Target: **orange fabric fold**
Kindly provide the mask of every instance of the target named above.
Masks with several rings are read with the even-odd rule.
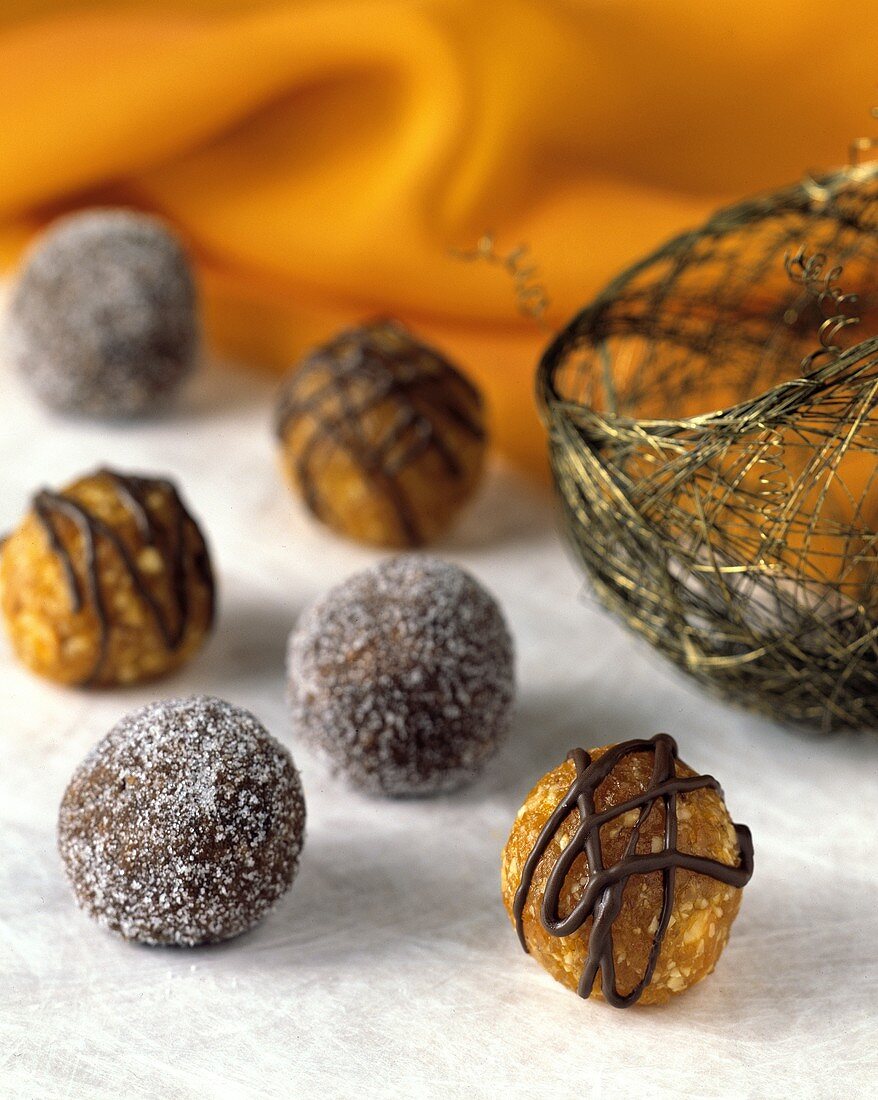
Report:
[[[501,252],[526,242],[552,301],[547,328],[558,327],[618,270],[727,199],[797,178],[806,167],[843,162],[849,140],[869,131],[878,29],[870,0],[842,2],[845,35],[827,35],[825,4],[807,0],[709,5],[690,0],[341,0],[74,2],[67,0],[7,0],[0,15],[0,251],[11,260],[33,231],[62,210],[97,203],[127,203],[158,211],[178,226],[200,263],[210,335],[219,349],[247,362],[283,366],[338,327],[376,313],[399,316],[450,353],[487,390],[499,445],[531,469],[541,466],[544,446],[532,399],[534,368],[548,333],[518,314],[511,282],[498,268],[454,257],[490,229]]]

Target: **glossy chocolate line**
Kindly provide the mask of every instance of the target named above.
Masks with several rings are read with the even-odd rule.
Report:
[[[350,399],[349,384],[356,371],[340,377],[333,376],[326,386],[299,405],[289,402],[282,432],[286,431],[292,419],[312,415],[315,422],[311,436],[299,454],[296,466],[297,478],[304,491],[306,503],[316,516],[328,519],[318,486],[319,478],[314,476],[314,467],[321,449],[330,457],[334,445],[344,450],[359,467],[365,479],[371,482],[377,493],[389,501],[408,542],[414,545],[421,541],[415,518],[407,497],[402,491],[397,481],[384,469],[383,454],[379,447],[371,446],[362,434],[359,418],[376,407],[394,391],[389,383],[354,406]],[[324,416],[318,421],[316,414],[319,404],[318,397],[331,394],[337,396],[341,409],[337,416]]]
[[[541,926],[551,935],[564,936],[577,932],[592,918],[586,960],[578,987],[580,997],[589,997],[599,970],[603,997],[614,1007],[626,1008],[637,1001],[652,978],[673,909],[676,872],[680,868],[742,889],[753,872],[753,849],[750,831],[743,825],[734,825],[740,852],[739,866],[677,851],[677,796],[697,789],[713,789],[722,794],[720,786],[712,776],[677,777],[677,745],[671,737],[662,733],[649,740],[633,740],[615,745],[594,762],[582,748],[569,753],[577,772],[572,784],[546,822],[526,860],[513,903],[515,925],[523,949],[528,951],[522,918],[537,867],[562,823],[576,809],[581,822],[547,877],[540,913]],[[617,989],[611,928],[621,909],[625,886],[633,874],[662,873],[662,905],[644,973],[638,984],[624,996]],[[645,752],[653,752],[653,767],[650,785],[639,795],[598,814],[594,800],[599,786],[627,755]],[[640,810],[621,860],[605,869],[600,838],[601,825],[633,810]],[[584,852],[588,866],[588,882],[580,900],[566,917],[560,917],[559,906],[563,888],[575,860]],[[657,801],[664,802],[664,849],[656,853],[637,854],[636,849],[643,825]]]
[[[311,416],[314,420],[313,432],[298,456],[296,473],[309,507],[316,515],[326,518],[313,468],[322,450],[328,454],[334,445],[349,454],[363,475],[390,504],[408,543],[415,546],[422,541],[415,514],[398,476],[429,450],[435,452],[451,477],[458,480],[465,472],[435,423],[419,406],[418,398],[430,400],[440,417],[476,439],[484,439],[484,429],[468,412],[462,399],[445,391],[431,354],[420,353],[409,374],[401,378],[395,356],[380,346],[377,336],[364,331],[360,343],[353,343],[350,337],[340,338],[302,365],[281,397],[276,423],[277,436],[283,440],[293,421]],[[361,426],[362,417],[396,398],[401,409],[381,439],[374,444],[365,438]],[[473,384],[448,364],[451,380],[464,392],[460,395],[480,404],[481,400]],[[301,400],[295,394],[309,373],[328,372],[326,381]],[[340,407],[337,415],[320,415],[323,402],[336,396]],[[351,389],[360,382],[369,390],[357,401],[352,400]],[[415,387],[420,387],[424,392],[413,397]],[[408,435],[412,436],[407,446],[403,446]]]
[[[336,391],[341,407],[341,415],[324,421],[315,431],[310,442],[318,444],[333,442],[345,449],[358,463],[365,477],[390,501],[408,542],[415,544],[420,542],[420,535],[415,515],[407,495],[398,482],[387,470],[385,447],[379,444],[371,445],[363,433],[361,421],[362,416],[396,394],[394,378],[389,371],[379,394],[372,393],[357,405],[351,401],[350,383],[355,371],[335,379]],[[310,475],[309,448],[304,448],[298,470],[301,481],[305,483]],[[312,478],[311,483],[316,493],[317,479]]]
[[[97,658],[91,671],[81,682],[85,687],[96,678],[105,660],[108,647],[109,622],[99,578],[97,562],[97,537],[99,533],[92,516],[78,505],[59,495],[44,490],[35,497],[33,503],[34,512],[44,531],[52,549],[61,562],[66,578],[74,613],[80,612],[89,599],[99,624],[99,646]],[[71,553],[60,536],[55,521],[56,514],[64,515],[76,525],[83,543],[84,567],[87,589],[87,593],[80,582]]]
[[[108,469],[101,469],[99,474],[111,480],[134,518],[145,544],[154,548],[160,553],[170,575],[173,591],[173,605],[177,611],[177,622],[175,627],[163,620],[161,626],[167,647],[173,651],[178,647],[184,635],[189,618],[189,588],[186,582],[186,557],[185,536],[187,524],[194,524],[172,484],[166,480],[149,480],[120,474]],[[162,527],[157,524],[144,499],[150,488],[163,491],[173,503],[173,526],[170,542]],[[212,577],[201,576],[208,585],[213,592]]]
[[[404,379],[395,376],[393,357],[372,342],[356,348],[356,361],[345,363],[344,376],[375,384],[377,377],[383,385],[367,396],[356,411],[361,414],[374,408],[383,401],[400,394],[408,395],[414,384],[432,388],[438,384],[438,392],[431,393],[431,399],[442,414],[475,439],[482,440],[487,436],[482,425],[468,415],[466,409],[443,392],[439,374],[428,366]],[[330,378],[304,400],[295,399],[290,392],[295,386],[287,387],[282,394],[275,425],[277,437],[282,439],[292,418],[314,413],[326,398],[338,393],[336,378]],[[341,342],[337,342],[306,361],[293,375],[293,382],[297,383],[309,374],[324,369]],[[481,404],[481,397],[474,385],[447,362],[446,367],[451,381],[460,387],[473,402]],[[427,421],[428,427],[433,427],[425,415],[415,410],[418,418]],[[379,376],[376,366],[383,368]]]
[[[126,475],[104,468],[97,473],[112,480],[121,496],[125,499],[145,542],[159,551],[170,573],[173,586],[174,603],[178,611],[179,624],[176,630],[171,631],[170,648],[175,649],[182,640],[190,617],[190,590],[187,580],[187,553],[186,538],[187,530],[193,530],[197,536],[196,545],[190,552],[196,578],[201,581],[208,594],[207,629],[213,625],[215,613],[215,582],[205,540],[197,523],[183,502],[174,484],[167,479],[147,478]],[[157,490],[165,494],[171,504],[173,526],[169,543],[163,527],[157,523],[145,499],[150,490]]]
[[[394,396],[405,396],[409,402],[404,409],[409,418],[406,425],[419,425],[437,450],[442,442],[433,424],[411,399],[410,391],[415,383],[429,391],[440,381],[436,374],[423,372],[406,379],[395,377],[392,360],[372,345],[359,350],[360,362],[346,365],[342,378],[346,381],[364,381],[375,387],[358,405],[346,404],[345,413],[360,417]],[[348,397],[346,385],[343,393],[339,377],[332,377],[303,400],[295,400],[288,391],[282,397],[275,430],[282,439],[292,419],[315,414],[327,397],[337,396],[343,401]],[[483,440],[486,435],[484,428],[467,414],[466,410],[449,398],[439,386],[439,393],[430,392],[431,401],[442,415],[475,439]],[[326,353],[307,362],[295,375],[294,382],[299,383],[307,374],[324,370],[332,348]],[[480,397],[467,381],[455,371],[452,381],[458,384],[479,403]],[[330,431],[357,426],[344,418],[335,417],[325,423]],[[396,441],[393,430],[389,438],[369,449],[385,453],[390,449],[388,444]],[[336,434],[336,440],[343,445],[347,438]],[[381,373],[375,370],[376,361],[381,365]],[[450,453],[443,446],[442,453],[446,456]]]
[[[96,475],[110,480],[135,522],[144,543],[159,553],[171,582],[171,608],[166,613],[121,537],[102,520],[73,498],[43,489],[33,500],[34,513],[63,569],[74,613],[78,613],[88,604],[93,610],[99,626],[99,652],[93,667],[80,683],[87,687],[98,678],[107,656],[112,625],[103,594],[98,559],[98,541],[104,539],[112,548],[121,562],[137,595],[147,608],[167,650],[172,653],[183,643],[191,618],[191,612],[187,576],[186,530],[188,525],[198,529],[171,482],[128,477],[103,468]],[[145,495],[152,488],[166,493],[172,510],[173,525],[170,537],[156,521],[145,500]],[[212,621],[214,609],[213,578],[206,550],[199,548],[191,558],[196,575],[209,593],[208,627]],[[83,548],[82,583],[72,552],[59,533],[57,522],[59,516],[71,520],[79,533]]]

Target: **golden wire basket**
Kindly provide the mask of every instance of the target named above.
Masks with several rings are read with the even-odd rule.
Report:
[[[550,458],[570,539],[600,601],[678,665],[716,692],[789,723],[825,730],[878,727],[878,328],[878,162],[851,166],[721,210],[699,229],[679,236],[618,278],[553,340],[539,366],[538,391],[550,441]]]

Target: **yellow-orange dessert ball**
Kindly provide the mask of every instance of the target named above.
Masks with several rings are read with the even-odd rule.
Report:
[[[661,737],[597,749],[558,765],[537,783],[519,811],[503,853],[501,878],[503,902],[528,951],[558,982],[580,993],[626,1007],[631,1003],[661,1004],[713,972],[741,903],[742,887],[752,872],[752,848],[748,829],[733,825],[720,790],[709,777],[697,777],[710,782],[673,795],[670,827],[676,831],[675,843],[666,846],[667,809],[664,797],[646,795],[665,780],[697,783],[692,769],[677,759],[673,740]],[[682,863],[697,862],[702,873],[676,865],[670,849],[682,853]],[[584,827],[579,810],[585,798],[587,817]],[[604,986],[608,975],[613,984],[608,997]]]
[[[407,548],[429,544],[444,533],[478,485],[484,464],[486,437],[482,397],[474,385],[438,352],[418,342],[401,324],[383,319],[345,332],[310,354],[290,375],[280,393],[275,422],[282,462],[289,479],[312,513],[337,533],[378,547]]]
[[[5,543],[0,554],[0,604],[12,646],[23,663],[39,675],[62,684],[102,687],[140,682],[165,675],[186,663],[201,647],[212,625],[214,605],[213,573],[204,537],[170,480],[126,475],[106,469],[80,478],[60,492],[41,491],[34,497],[31,510]]]

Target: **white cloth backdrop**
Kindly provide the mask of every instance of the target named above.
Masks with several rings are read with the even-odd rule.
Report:
[[[134,690],[92,694],[52,688],[15,665],[5,639],[0,644],[0,1095],[19,1097],[127,1098],[132,1097],[834,1097],[875,1096],[878,1055],[878,736],[815,741],[710,700],[582,597],[582,584],[556,537],[551,502],[499,467],[458,529],[438,550],[476,573],[501,599],[517,641],[519,696],[513,732],[488,776],[457,796],[421,801],[374,801],[346,792],[295,741],[285,713],[283,669],[285,639],[306,601],[378,556],[333,538],[308,520],[279,479],[270,428],[271,386],[218,368],[198,380],[184,411],[156,423],[109,428],[63,422],[36,409],[5,370],[0,375],[0,529],[14,526],[35,487],[60,484],[100,463],[175,476],[210,536],[221,585],[218,630],[203,655],[177,678]],[[757,865],[729,946],[714,976],[664,1009],[617,1010],[576,999],[521,952],[498,897],[498,857],[516,810],[530,786],[574,745],[595,746],[663,730],[675,734],[688,763],[721,779],[733,817],[752,826]],[[301,872],[290,894],[256,931],[219,948],[184,950],[137,948],[105,934],[75,908],[55,851],[55,815],[62,792],[75,764],[125,711],[152,698],[196,692],[216,693],[253,710],[292,750],[304,777],[309,829]]]

